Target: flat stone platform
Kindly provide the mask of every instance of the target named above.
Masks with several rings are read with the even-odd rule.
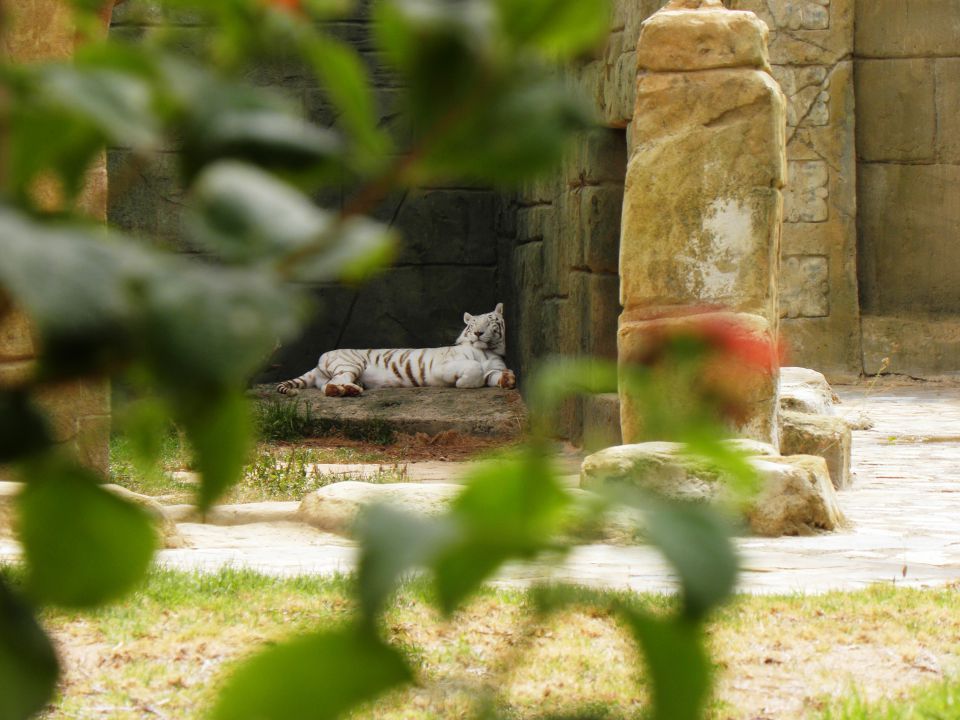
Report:
[[[404,388],[367,390],[359,397],[326,397],[319,389],[306,389],[291,397],[277,393],[274,385],[258,385],[251,393],[262,402],[300,403],[314,420],[320,435],[339,433],[360,438],[385,432],[413,435],[421,433],[431,436],[451,432],[466,436],[509,439],[518,438],[523,434],[527,421],[527,412],[519,391],[496,388],[462,389],[452,388]]]

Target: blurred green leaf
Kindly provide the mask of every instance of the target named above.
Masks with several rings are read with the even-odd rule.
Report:
[[[665,619],[655,618],[631,608],[621,607],[620,612],[643,651],[644,661],[652,686],[653,709],[650,715],[651,720],[702,720],[703,712],[710,688],[710,663],[703,645],[703,631],[699,624],[683,619]]]
[[[361,606],[366,619],[371,622],[384,607],[404,573],[413,568],[426,566],[432,558],[456,536],[456,528],[444,518],[426,518],[409,514],[385,505],[374,505],[363,512],[359,519],[355,532],[361,547],[361,554],[358,571],[358,582]]]
[[[37,224],[12,211],[0,208],[0,255],[5,259],[0,265],[0,282],[27,312],[39,330],[45,352],[41,359],[41,368],[47,375],[78,374],[95,371],[112,365],[130,354],[137,314],[136,295],[145,280],[155,269],[149,254],[136,246],[110,240],[97,231],[74,227]]]
[[[19,515],[19,533],[28,569],[28,586],[33,595],[43,601],[71,607],[91,607],[118,598],[130,590],[146,573],[155,549],[156,535],[149,515],[140,508],[126,502],[99,485],[101,479],[92,472],[61,460],[51,459],[29,463],[22,470],[27,484],[18,499]]]
[[[503,31],[519,48],[533,47],[549,57],[566,58],[596,48],[605,38],[610,28],[610,4],[608,0],[496,0]]]
[[[18,70],[10,120],[11,180],[21,196],[26,198],[35,181],[44,174],[61,178],[65,200],[72,201],[81,188],[86,172],[107,143],[144,151],[157,146],[160,135],[160,125],[155,111],[153,90],[143,77],[111,67],[83,67],[71,64],[40,66]]]
[[[380,0],[374,7],[374,31],[377,42],[389,63],[401,76],[411,118],[423,133],[431,134],[442,130],[440,124],[449,124],[454,112],[458,113],[455,119],[464,119],[463,110],[473,109],[480,99],[477,93],[485,88],[496,69],[494,14],[487,0],[463,0],[456,2],[441,0]]]
[[[118,145],[135,148],[150,148],[157,144],[159,128],[153,107],[153,95],[150,85],[140,77],[114,69],[81,67],[74,65],[54,66],[42,68],[33,79],[32,91],[47,105],[87,120],[101,131],[105,139]]]
[[[288,339],[298,329],[305,309],[294,292],[267,274],[248,269],[219,267],[178,259],[153,277],[142,293],[142,331],[150,367],[167,389],[202,394],[206,389],[243,387],[280,341]]]
[[[26,391],[8,390],[0,390],[0,463],[6,463],[32,455],[49,447],[53,443],[47,421],[40,411],[32,404]]]
[[[212,714],[213,720],[332,720],[343,716],[359,704],[368,702],[384,692],[412,680],[412,674],[403,656],[364,627],[350,626],[342,629],[303,636],[268,649],[244,663],[228,681]]]
[[[547,550],[560,549],[557,537],[565,522],[571,500],[557,482],[546,457],[532,447],[508,457],[481,462],[465,478],[466,488],[453,502],[449,516],[457,531],[457,538],[436,555],[432,563],[439,602],[444,612],[451,613],[497,569],[510,559],[529,559]]]
[[[209,167],[198,179],[194,189],[194,203],[188,222],[193,235],[201,246],[231,261],[273,260],[290,278],[305,281],[356,280],[390,260],[396,245],[396,234],[386,226],[358,215],[344,220],[315,206],[307,197],[295,188],[256,168],[232,162],[222,162]]]
[[[184,138],[186,171],[191,175],[207,164],[220,159],[228,158],[246,161],[269,169],[332,175],[342,167],[343,157],[342,143],[336,133],[313,125],[298,117],[270,110],[256,109],[241,109],[228,111],[224,109],[204,119],[202,123],[190,126]]]
[[[475,89],[476,94],[460,106],[452,122],[430,132],[425,151],[416,166],[416,170],[429,176],[460,178],[510,185],[536,177],[557,166],[567,145],[574,133],[593,127],[595,120],[588,106],[561,79],[541,74],[534,68],[519,68],[498,83]]]
[[[364,158],[366,165],[372,165],[391,151],[390,138],[379,129],[377,111],[368,72],[355,48],[329,37],[325,37],[319,40],[315,39],[306,46],[305,52],[327,93],[340,113],[339,121],[346,130],[350,132],[355,142],[354,150]]]
[[[554,357],[543,362],[531,378],[529,385],[528,401],[532,416],[540,422],[548,422],[561,403],[567,399],[579,394],[615,393],[618,389],[618,370],[616,362],[587,358]]]
[[[59,672],[59,664],[51,641],[39,624],[30,607],[10,589],[0,574],[0,718],[7,720],[27,720],[41,711],[53,697]]]
[[[685,616],[699,620],[728,598],[735,588],[739,563],[731,538],[731,528],[728,521],[717,509],[705,504],[675,501],[633,488],[620,488],[615,497],[641,510],[644,518],[643,531],[648,541],[662,553],[678,575],[683,592]]]
[[[254,427],[248,401],[239,390],[212,391],[198,395],[188,390],[174,404],[176,420],[183,427],[194,450],[196,468],[201,475],[202,482],[197,492],[197,504],[201,512],[208,510],[229,488],[239,480],[253,444]]]

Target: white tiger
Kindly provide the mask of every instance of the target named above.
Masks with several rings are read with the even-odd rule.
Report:
[[[322,389],[327,397],[359,396],[365,388],[413,387],[426,386],[468,388],[490,387],[513,388],[516,384],[515,374],[507,368],[503,358],[505,354],[505,329],[502,302],[492,312],[476,316],[464,313],[465,327],[453,346],[415,349],[340,349],[327,352],[320,356],[317,367],[297,378],[280,383],[276,389],[280,394],[295,394],[298,388],[315,387]]]

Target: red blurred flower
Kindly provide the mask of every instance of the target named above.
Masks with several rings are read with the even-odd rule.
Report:
[[[781,351],[763,327],[739,320],[738,315],[705,307],[702,312],[654,321],[644,335],[643,352],[631,360],[650,369],[656,382],[665,383],[664,387],[676,387],[679,382],[686,387],[695,406],[737,423],[749,418],[751,405],[766,394],[771,375],[779,368]]]
[[[301,14],[303,11],[301,0],[261,0],[269,7],[270,7],[294,14]]]

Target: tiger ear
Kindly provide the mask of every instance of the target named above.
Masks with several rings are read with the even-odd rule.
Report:
[[[504,306],[503,303],[498,303],[495,308],[494,313],[498,315],[503,315],[503,310]]]
[[[463,318],[463,322],[465,323],[469,323],[473,318],[473,316],[469,313],[465,312]]]

